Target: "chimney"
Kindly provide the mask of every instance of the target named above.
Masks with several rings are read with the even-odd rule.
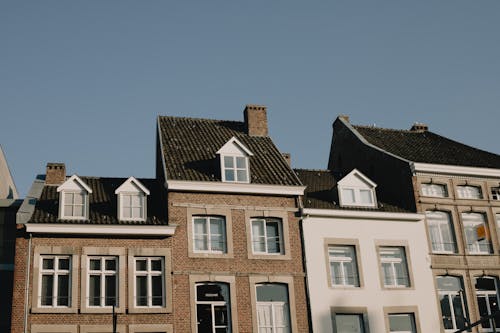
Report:
[[[423,132],[428,131],[428,125],[427,125],[423,123],[415,122],[412,126],[410,130],[410,131],[415,132]]]
[[[289,153],[282,153],[283,158],[284,158],[288,165],[289,166],[291,167],[291,154]]]
[[[342,115],[342,114],[337,117],[343,120],[348,123],[349,123],[349,116],[347,115]]]
[[[45,184],[50,185],[59,185],[65,182],[66,178],[66,174],[65,165],[64,163],[47,163],[46,169],[46,173]]]
[[[254,105],[246,105],[244,112],[244,118],[247,131],[247,134],[251,136],[268,136],[267,111],[267,107],[259,105]]]

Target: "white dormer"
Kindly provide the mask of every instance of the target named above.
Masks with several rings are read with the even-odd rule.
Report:
[[[145,187],[136,179],[134,177],[130,177],[119,187],[114,191],[118,196],[117,214],[119,220],[126,221],[142,221],[146,220],[147,212],[146,210],[147,204],[146,196],[150,194],[149,190]]]
[[[226,144],[217,151],[220,157],[221,173],[223,182],[229,182],[248,183],[250,182],[249,163],[249,156],[253,156],[252,152],[233,136]]]
[[[343,206],[372,207],[377,207],[376,192],[375,193],[376,184],[355,168],[347,175],[340,180],[337,185],[339,194],[340,205]]]
[[[88,219],[89,202],[88,197],[92,192],[91,188],[76,175],[73,175],[56,189],[59,194],[59,219],[70,220],[84,220]]]

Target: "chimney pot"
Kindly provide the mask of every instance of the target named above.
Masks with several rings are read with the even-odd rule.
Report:
[[[49,162],[46,166],[46,174],[45,183],[48,185],[59,185],[65,182],[66,178],[66,174],[65,165],[64,163],[55,163]]]
[[[244,117],[247,133],[248,135],[253,136],[268,136],[267,110],[267,106],[248,104],[250,105],[246,105],[244,112]]]
[[[417,132],[423,132],[428,131],[428,125],[423,123],[417,122],[415,122],[412,126],[410,130],[410,131]]]

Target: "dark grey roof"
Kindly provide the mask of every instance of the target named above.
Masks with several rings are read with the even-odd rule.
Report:
[[[306,187],[303,203],[305,208],[324,209],[337,209],[363,211],[405,212],[410,212],[402,208],[384,203],[379,200],[377,208],[355,207],[341,207],[339,204],[337,185],[337,180],[341,179],[344,176],[340,174],[335,174],[329,170],[320,170],[294,169],[299,178]]]
[[[128,179],[126,178],[113,178],[79,177],[93,190],[89,197],[89,220],[58,220],[59,204],[59,194],[57,191],[57,186],[51,185],[45,185],[39,198],[36,203],[34,212],[29,223],[57,223],[80,224],[98,224],[115,225],[119,224],[134,225],[167,225],[167,214],[166,201],[162,185],[154,179],[137,179],[151,192],[147,199],[147,219],[144,221],[120,221],[117,217],[117,196],[114,191]]]
[[[366,126],[353,126],[356,131],[370,143],[388,152],[414,162],[463,166],[471,167],[500,168],[500,155],[481,150],[452,140],[429,131],[420,131],[388,129]]]
[[[163,156],[166,169],[166,180],[209,181],[221,182],[220,167],[217,151],[234,136],[254,154],[249,158],[251,183],[256,184],[265,184],[295,186],[301,185],[299,180],[269,137],[257,136],[251,136],[246,133],[244,122],[187,118],[179,117],[159,116],[159,125],[160,137],[163,147]]]

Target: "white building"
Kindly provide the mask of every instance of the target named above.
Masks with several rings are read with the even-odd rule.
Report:
[[[355,169],[337,182],[335,176],[328,170],[295,170],[307,188],[303,204],[303,236],[312,324],[313,332],[370,332],[374,333],[389,332],[440,332],[440,322],[438,307],[435,296],[435,288],[428,255],[426,233],[423,214],[410,213],[398,207],[382,204],[377,199],[376,184]]]

